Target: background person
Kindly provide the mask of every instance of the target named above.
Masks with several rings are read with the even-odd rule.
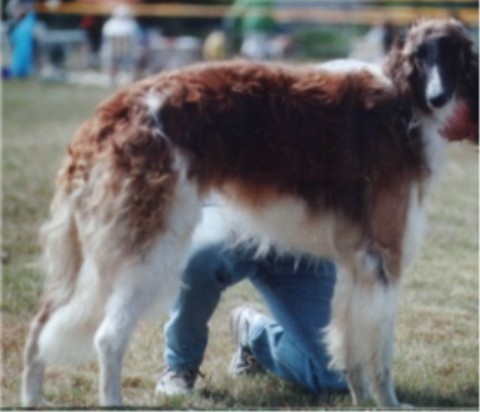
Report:
[[[101,45],[102,43],[102,24],[100,19],[98,16],[90,15],[86,15],[82,17],[80,22],[80,26],[84,31],[86,36],[87,42],[88,51],[87,60],[87,67],[92,68],[98,67],[98,63]]]
[[[10,71],[13,77],[24,78],[31,76],[33,72],[35,60],[35,30],[36,18],[33,1],[27,0],[11,0],[7,7],[7,11],[12,17],[12,23],[9,29],[9,36],[12,48],[11,63]]]
[[[237,50],[240,43],[240,54],[245,57],[256,60],[267,59],[271,57],[270,43],[276,33],[277,25],[273,16],[274,9],[272,0],[236,0],[231,8],[225,21],[225,24],[230,35],[231,50]]]
[[[112,84],[121,83],[127,83],[134,80],[137,75],[137,66],[141,53],[141,33],[138,24],[132,16],[129,6],[124,5],[119,5],[113,10],[112,17],[107,20],[104,25],[102,31],[102,67],[104,72],[108,74]]]

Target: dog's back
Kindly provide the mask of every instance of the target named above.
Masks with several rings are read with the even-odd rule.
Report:
[[[72,144],[62,183],[68,187],[75,181],[85,182],[95,159],[109,157],[121,179],[141,176],[142,181],[135,185],[137,204],[129,214],[138,218],[135,226],[160,227],[163,212],[155,206],[170,195],[165,183],[157,191],[145,182],[145,176],[155,175],[171,181],[175,175],[172,164],[179,156],[185,160],[186,174],[198,187],[202,194],[220,190],[240,201],[256,207],[283,196],[293,196],[305,203],[313,215],[326,210],[340,211],[359,224],[369,216],[365,206],[377,190],[417,178],[426,171],[418,128],[408,126],[413,117],[412,108],[404,103],[388,79],[365,70],[337,74],[327,70],[237,62],[199,66],[159,76],[122,91],[102,105],[97,111],[96,119],[89,123]],[[156,216],[156,221],[143,222],[141,215]]]

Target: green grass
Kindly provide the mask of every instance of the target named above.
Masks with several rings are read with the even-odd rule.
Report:
[[[397,324],[394,374],[400,398],[421,407],[478,409],[478,159],[476,147],[458,144],[450,147],[446,169],[429,209],[430,223],[424,246],[417,260],[404,277]],[[55,174],[72,133],[79,124],[91,114],[95,105],[107,93],[98,89],[47,85],[29,82],[8,82],[4,87],[3,166],[3,247],[7,255],[2,278],[2,362],[1,401],[3,407],[18,407],[21,354],[29,321],[35,312],[41,290],[41,275],[37,261],[39,251],[37,237],[38,226],[47,214]],[[160,407],[166,409],[222,409],[345,408],[350,405],[350,397],[317,397],[272,376],[235,380],[228,377],[226,371],[233,348],[227,331],[228,315],[232,307],[249,302],[258,308],[263,308],[250,284],[244,283],[227,291],[211,323],[211,337],[202,368],[205,377],[198,381],[198,392],[190,398],[158,399],[153,396],[157,373],[161,370],[163,345],[162,326],[166,316],[144,320],[136,332],[126,358],[123,379],[126,405],[132,407]],[[55,406],[95,407],[97,400],[97,366],[94,361],[84,365],[49,368],[46,377],[46,397]]]

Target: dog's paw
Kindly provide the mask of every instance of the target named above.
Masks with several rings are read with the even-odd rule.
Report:
[[[44,398],[42,397],[43,398],[38,398],[25,400],[22,402],[22,406],[26,408],[42,409],[49,408],[53,407],[53,403],[52,403],[48,401]]]
[[[411,404],[407,403],[400,403],[400,405],[399,405],[401,409],[415,409],[415,406]]]
[[[48,401],[43,397],[37,402],[36,407],[36,408],[43,409],[47,408],[51,408],[55,405],[52,402]]]

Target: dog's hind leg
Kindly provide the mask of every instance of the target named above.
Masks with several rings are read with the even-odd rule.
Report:
[[[95,334],[94,343],[98,355],[100,367],[100,378],[99,397],[101,406],[118,406],[122,404],[121,378],[122,363],[126,348],[139,318],[158,300],[166,310],[180,287],[180,273],[186,251],[188,247],[189,233],[180,233],[171,231],[166,234],[162,234],[156,244],[145,257],[137,259],[135,263],[126,262],[115,275],[115,282],[113,290],[105,309],[105,314],[101,323]]]
[[[107,304],[105,316],[95,335],[94,340],[99,359],[100,370],[99,397],[101,406],[120,406],[122,402],[121,380],[122,364],[125,351],[131,335],[139,318],[152,302],[154,297],[152,293],[151,285],[131,285],[134,287],[129,290],[125,287],[115,292]],[[140,275],[138,281],[142,280]]]
[[[118,406],[122,404],[121,376],[123,358],[130,338],[140,317],[158,300],[164,309],[168,308],[177,294],[181,283],[180,274],[189,246],[193,230],[200,217],[200,201],[195,187],[185,181],[179,185],[166,218],[165,225],[157,230],[147,251],[124,257],[122,262],[116,262],[115,268],[111,268],[112,290],[105,308],[104,316],[95,334],[94,343],[98,355],[100,367],[100,378],[99,397],[101,406]]]

